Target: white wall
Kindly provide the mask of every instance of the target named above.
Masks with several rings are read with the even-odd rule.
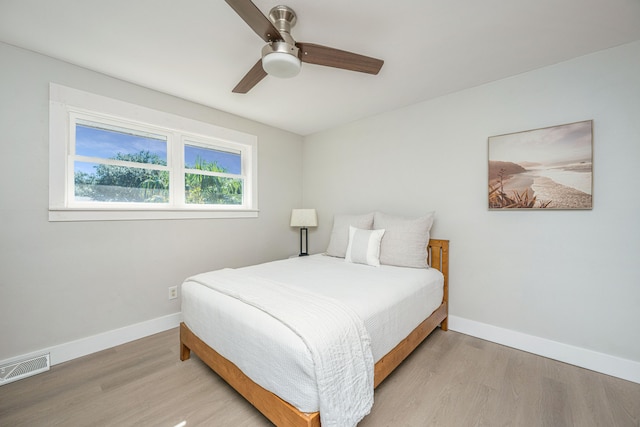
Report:
[[[532,346],[559,343],[555,350],[582,349],[625,361],[640,362],[640,272],[635,263],[640,257],[639,197],[634,193],[640,178],[640,46],[637,42],[373,117],[304,138],[283,131],[130,84],[56,60],[0,43],[0,326],[0,360],[110,332],[179,313],[179,301],[167,301],[167,289],[193,273],[228,266],[238,266],[280,258],[297,252],[298,233],[287,226],[291,207],[317,207],[321,226],[310,231],[311,251],[323,251],[328,243],[332,214],[378,210],[411,216],[437,210],[434,237],[451,239],[451,306],[452,324],[483,326],[539,339],[529,340]],[[48,223],[48,84],[52,82],[257,135],[259,139],[259,219],[118,222]],[[589,119],[594,119],[594,209],[590,211],[488,212],[486,206],[488,136]]]
[[[304,205],[318,209],[320,226],[309,235],[314,253],[326,249],[334,213],[361,213],[377,210],[414,217],[434,209],[437,213],[432,236],[451,240],[451,275],[450,314],[461,326],[465,320],[498,331],[516,331],[522,337],[544,338],[535,342],[558,343],[558,352],[583,349],[582,355],[600,353],[640,363],[640,235],[638,186],[640,182],[640,41],[365,119],[345,126],[306,137],[303,150]],[[594,209],[589,211],[487,211],[487,140],[489,136],[567,123],[594,119]],[[630,362],[631,366],[640,382],[640,364]]]
[[[302,137],[137,86],[37,54],[0,43],[0,184],[0,361],[17,356],[124,328],[180,313],[180,300],[168,301],[168,286],[179,285],[187,276],[200,272],[230,266],[240,266],[286,257],[298,250],[298,233],[288,226],[291,208],[300,207],[302,198],[301,169]],[[259,200],[259,219],[238,219],[48,223],[48,103],[50,82],[52,82],[252,134],[258,136]]]

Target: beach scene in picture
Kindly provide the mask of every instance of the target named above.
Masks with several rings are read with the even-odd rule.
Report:
[[[489,187],[488,200],[490,209],[524,208],[529,209],[592,209],[592,180],[593,176],[592,153],[592,120],[509,134],[489,137]]]

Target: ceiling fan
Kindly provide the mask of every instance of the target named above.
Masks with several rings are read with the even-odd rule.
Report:
[[[290,33],[291,28],[296,24],[296,14],[292,9],[286,6],[276,6],[269,12],[269,18],[265,17],[253,2],[249,0],[225,0],[248,25],[267,43],[262,50],[262,57],[241,80],[232,91],[236,93],[246,93],[264,78],[267,74],[279,77],[293,77],[299,73],[302,62],[361,72],[371,74],[378,74],[384,62],[382,60],[316,44],[297,42],[293,39]]]

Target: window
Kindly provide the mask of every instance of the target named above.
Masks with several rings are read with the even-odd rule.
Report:
[[[69,163],[73,165],[73,190],[70,195],[70,206],[92,205],[122,203],[144,203],[163,204],[170,203],[170,172],[167,161],[167,152],[168,138],[163,135],[156,135],[138,130],[123,128],[102,123],[75,118],[73,113],[72,120],[76,137],[71,139],[71,147],[75,146],[75,150],[71,150]]]
[[[243,180],[241,175],[242,157],[240,152],[195,145],[197,143],[187,140],[184,146],[185,170],[185,198],[187,204],[241,205],[243,201]]]
[[[49,219],[53,221],[245,217],[257,217],[257,137],[235,131],[56,85],[51,83],[50,116],[50,188]]]

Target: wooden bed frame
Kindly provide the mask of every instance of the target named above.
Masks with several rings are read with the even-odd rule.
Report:
[[[320,412],[304,413],[254,382],[231,362],[223,357],[194,334],[185,324],[181,322],[180,329],[180,357],[182,361],[189,359],[191,350],[215,372],[272,422],[278,427],[320,427]],[[447,330],[448,304],[448,259],[449,241],[431,239],[428,246],[428,257],[429,265],[441,271],[444,276],[444,289],[443,300],[439,308],[437,309],[393,349],[375,364],[374,371],[374,387],[376,387],[439,325],[442,330]]]

